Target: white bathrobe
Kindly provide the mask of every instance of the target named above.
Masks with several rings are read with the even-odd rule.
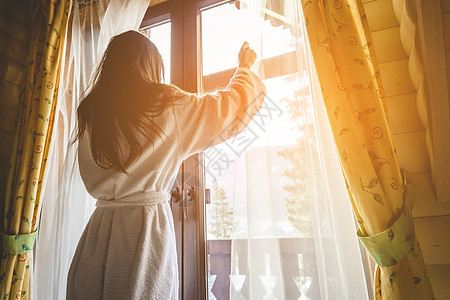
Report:
[[[79,241],[70,269],[68,277],[67,299],[178,299],[178,275],[177,258],[173,220],[169,202],[171,189],[182,161],[191,155],[219,143],[241,131],[249,122],[254,114],[261,108],[266,91],[263,82],[247,68],[238,68],[226,89],[215,93],[199,96],[188,94],[168,108],[154,120],[164,132],[163,140],[143,141],[144,149],[140,157],[126,169],[129,175],[108,169],[100,168],[93,160],[87,135],[80,140],[78,153],[80,173],[88,191],[97,201],[97,207],[93,213]]]

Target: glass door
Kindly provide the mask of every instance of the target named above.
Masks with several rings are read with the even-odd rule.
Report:
[[[267,95],[263,107],[244,131],[237,136],[205,151],[205,184],[211,199],[206,206],[207,246],[207,274],[209,299],[250,299],[250,281],[254,281],[251,293],[254,299],[272,299],[274,291],[278,290],[288,299],[310,299],[310,295],[319,296],[310,210],[308,194],[304,188],[307,184],[305,171],[306,153],[304,148],[309,146],[305,128],[312,125],[311,99],[303,97],[300,90],[308,87],[308,78],[298,73],[295,42],[289,28],[282,21],[274,22],[268,18],[263,22],[253,18],[235,1],[205,8],[201,13],[202,92],[209,92],[226,87],[237,66],[237,53],[245,40],[259,55],[254,72],[258,72],[267,87]],[[248,271],[252,264],[252,272]]]
[[[185,160],[181,166],[172,189],[172,196],[171,205],[175,228],[179,273],[179,299],[206,299],[205,261],[204,206],[203,159],[201,152],[192,156]],[[173,84],[186,91],[196,93],[198,89],[198,64],[197,29],[198,1],[194,0],[180,2],[169,0],[150,7],[147,11],[140,29],[153,41],[160,51],[165,65],[165,83]]]
[[[173,65],[173,56],[177,55],[176,51],[172,51],[174,34],[173,36],[174,27],[172,23],[173,7],[163,7],[160,11],[161,5],[152,8],[152,14],[145,17],[140,31],[152,41],[158,49],[163,59],[164,67],[163,82],[166,84],[172,84],[176,82],[179,86],[180,84],[177,80],[180,76],[181,71]],[[183,163],[178,172],[172,191],[172,198],[170,202],[172,210],[176,240],[178,264],[178,271],[180,278],[179,295],[179,299],[186,299],[183,287],[184,262],[184,252],[183,247],[184,243],[183,221],[184,223],[183,208],[183,191],[185,175],[184,168],[185,163]]]
[[[331,208],[324,200],[329,194],[320,181],[320,163],[314,125],[314,114],[310,89],[311,84],[305,66],[299,64],[297,46],[306,43],[293,37],[289,20],[283,16],[282,1],[267,1],[263,16],[253,16],[246,11],[246,1],[200,0],[167,0],[148,9],[141,26],[161,51],[166,65],[165,78],[182,89],[194,93],[205,93],[225,88],[236,70],[238,52],[243,42],[247,40],[258,55],[256,70],[264,82],[268,92],[262,109],[241,134],[201,153],[194,155],[183,162],[173,189],[172,209],[176,234],[180,281],[180,299],[251,299],[273,299],[275,294],[285,299],[305,299],[338,298],[339,277],[333,275],[333,270],[341,268],[339,259],[334,252],[336,239],[328,215]]]

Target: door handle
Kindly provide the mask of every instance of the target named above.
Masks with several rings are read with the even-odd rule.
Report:
[[[170,192],[171,196],[171,202],[174,203],[179,202],[181,200],[180,197],[179,188],[175,186],[173,186]]]
[[[171,199],[172,203],[180,203],[183,208],[183,217],[185,220],[189,219],[189,210],[190,202],[193,202],[195,193],[194,192],[194,187],[190,185],[187,185],[185,189],[183,189],[181,194],[179,188],[174,186],[171,191],[170,193],[171,195]]]
[[[188,202],[194,201],[194,190],[193,186],[189,185],[187,185],[183,191],[182,197],[183,199],[183,216],[185,220],[189,219],[189,209],[190,203]]]

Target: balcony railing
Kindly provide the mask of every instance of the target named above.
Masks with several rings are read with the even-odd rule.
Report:
[[[258,257],[252,257],[253,262],[254,260],[262,263],[256,266],[252,265],[252,273],[265,277],[267,270],[266,264],[269,253],[264,253],[263,249],[273,249],[273,245],[274,239],[242,239],[233,241],[234,247],[239,249],[239,252],[247,255],[241,255],[238,260],[237,266],[234,266],[232,272],[231,267],[232,258],[231,255],[232,245],[231,240],[208,240],[207,245],[207,252],[209,260],[209,272],[208,281],[210,299],[226,300],[230,298],[230,288],[239,289],[241,294],[244,298],[238,299],[249,299],[248,265],[248,245],[258,245]],[[278,238],[280,259],[274,259],[270,260],[271,269],[275,271],[275,268],[280,267],[283,275],[283,281],[278,280],[275,284],[274,290],[282,288],[287,299],[321,299],[320,294],[316,257],[313,238]],[[261,279],[256,282],[251,284],[257,284],[257,290],[264,291],[268,288]],[[242,286],[233,286],[232,281]],[[280,266],[276,266],[279,262],[282,262]],[[238,272],[240,276],[236,276]]]

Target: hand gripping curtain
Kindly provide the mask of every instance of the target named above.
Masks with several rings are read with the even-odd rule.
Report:
[[[5,201],[5,209],[2,258],[1,269],[1,299],[17,298],[28,299],[29,292],[30,252],[34,245],[34,240],[36,233],[36,222],[41,202],[40,197],[43,179],[52,132],[59,84],[59,77],[68,16],[72,1],[43,1],[33,3],[32,27],[31,38],[27,62],[27,75],[25,93],[16,124],[16,134],[9,168]]]
[[[302,0],[302,7],[308,34],[328,116],[339,155],[342,169],[347,182],[352,205],[360,227],[358,234],[362,243],[378,265],[375,274],[375,299],[433,299],[433,294],[419,245],[415,235],[411,212],[413,192],[406,175],[401,172],[393,146],[386,112],[384,94],[366,18],[361,1],[357,0],[338,0],[332,1]]]
[[[79,173],[77,157],[77,151],[78,143],[72,143],[76,127],[76,110],[84,92],[89,84],[92,72],[102,56],[110,39],[115,35],[131,29],[137,30],[149,5],[149,0],[75,0],[68,24],[66,48],[61,73],[61,84],[58,92],[59,98],[55,119],[55,127],[49,153],[46,174],[46,182],[42,188],[42,192],[45,202],[42,208],[40,224],[33,258],[33,270],[31,285],[33,295],[37,295],[39,299],[64,299],[66,294],[67,273],[80,236],[94,208],[94,202],[85,189]]]

